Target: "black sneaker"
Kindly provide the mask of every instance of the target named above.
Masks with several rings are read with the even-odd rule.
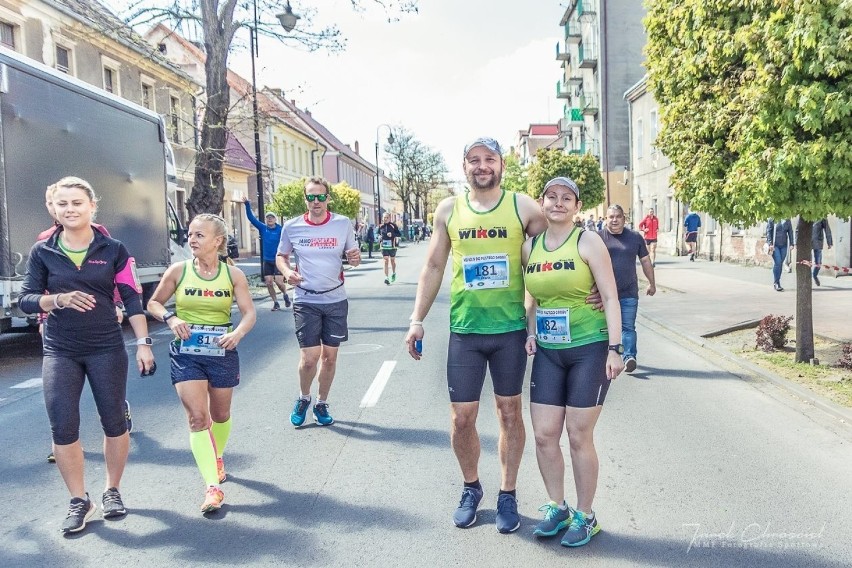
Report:
[[[820,280],[819,279],[817,275],[813,275],[813,279],[817,287],[821,286]]]
[[[290,308],[292,303],[290,297],[286,294],[285,293],[284,298],[285,307]]]
[[[55,463],[56,461],[54,453],[51,451],[47,457],[47,461],[50,463]]]
[[[60,530],[65,534],[75,533],[81,531],[85,528],[87,521],[89,521],[96,511],[96,505],[91,501],[87,492],[86,499],[78,498],[71,499],[67,515]]]
[[[133,426],[132,416],[130,410],[129,403],[126,399],[124,402],[124,414],[126,422],[127,431],[128,433],[132,432]]]
[[[117,488],[108,488],[103,494],[102,500],[103,516],[105,518],[117,517],[125,515],[127,512],[122,501],[120,494]]]
[[[280,308],[280,304],[278,302],[274,302],[273,306],[271,309],[271,311],[278,311],[282,308]]]

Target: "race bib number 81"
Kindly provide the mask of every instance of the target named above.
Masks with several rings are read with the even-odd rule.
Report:
[[[567,308],[559,309],[548,309],[538,308],[536,311],[536,321],[537,339],[543,343],[560,344],[566,344],[571,342],[569,319],[569,311]]]
[[[467,256],[463,257],[463,268],[465,288],[469,290],[492,288],[505,288],[509,286],[508,254],[486,254],[488,255]]]
[[[179,352],[186,354],[206,356],[225,356],[225,349],[218,346],[218,339],[229,331],[227,326],[216,326],[194,324],[190,326],[190,338],[181,341]]]

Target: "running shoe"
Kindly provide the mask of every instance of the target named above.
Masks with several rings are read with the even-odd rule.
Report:
[[[280,304],[278,302],[274,302],[273,306],[271,309],[271,311],[278,311],[282,308],[280,308]]]
[[[127,512],[118,489],[113,487],[108,489],[103,493],[102,500],[103,517],[106,518],[117,517],[125,515]]]
[[[314,405],[313,412],[315,421],[318,425],[325,426],[333,424],[334,421],[328,410],[329,406],[327,402],[319,402]]]
[[[47,457],[47,461],[50,463],[55,463],[56,461],[54,453],[51,451]]]
[[[219,483],[224,483],[227,479],[227,475],[225,471],[224,462],[222,457],[217,457],[217,472]]]
[[[305,399],[299,397],[296,401],[290,417],[291,422],[295,427],[299,427],[303,425],[305,421],[307,410],[311,402],[311,398]]]
[[[533,532],[534,536],[554,536],[561,530],[568,526],[571,522],[574,510],[570,506],[563,510],[555,502],[551,501],[538,509],[545,513],[544,518],[535,528]]]
[[[127,431],[128,433],[132,432],[133,426],[132,416],[130,410],[129,403],[126,399],[124,402],[124,414],[126,423]]]
[[[205,500],[201,508],[202,513],[207,513],[214,512],[220,509],[224,498],[223,492],[218,487],[210,486],[206,489]]]
[[[627,357],[624,362],[625,364],[625,369],[627,373],[631,373],[636,370],[637,364],[637,360],[633,357]]]
[[[511,533],[517,530],[520,526],[520,519],[517,509],[517,500],[515,496],[507,493],[501,493],[498,498],[496,520],[496,526],[499,533],[506,534]]]
[[[396,273],[392,273],[391,278],[391,282],[395,282],[396,280]]]
[[[573,517],[571,523],[568,528],[561,541],[561,546],[576,547],[584,545],[590,541],[592,536],[601,531],[600,527],[595,517],[592,517],[590,521],[584,512],[578,511],[574,511]]]
[[[464,528],[469,527],[475,523],[477,519],[477,508],[483,496],[483,490],[471,487],[464,487],[459,505],[454,514],[453,519],[454,524],[460,528]]]
[[[290,298],[289,295],[285,294],[284,297],[284,299],[285,307],[290,308],[292,303]]]
[[[385,278],[384,281],[385,284],[388,285],[390,284],[390,280],[387,278]]]
[[[813,275],[813,279],[816,286],[820,287],[821,285],[820,281],[817,275]]]
[[[81,531],[85,528],[87,521],[89,521],[96,511],[96,505],[91,501],[87,492],[86,499],[76,498],[71,499],[67,515],[60,530],[63,534],[75,533]]]

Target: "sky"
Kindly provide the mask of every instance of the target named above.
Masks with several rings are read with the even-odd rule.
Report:
[[[559,21],[566,8],[558,0],[419,0],[419,14],[404,16],[397,22],[388,24],[385,12],[370,0],[361,0],[368,10],[360,13],[353,11],[350,0],[291,0],[294,13],[315,7],[314,26],[336,22],[348,44],[345,51],[332,55],[326,51],[310,52],[262,37],[257,65],[258,84],[280,88],[348,145],[359,141],[361,154],[373,163],[378,125],[404,126],[421,142],[443,154],[452,180],[462,180],[462,154],[465,144],[479,136],[492,136],[506,149],[516,144],[518,131],[538,122],[556,122],[562,113],[554,91],[561,69],[555,58],[555,44],[562,38]],[[250,79],[250,56],[244,47],[231,54],[231,68]],[[382,127],[378,135],[387,138],[387,129]]]

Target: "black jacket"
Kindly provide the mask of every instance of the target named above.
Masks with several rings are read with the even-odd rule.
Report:
[[[824,218],[813,223],[812,230],[812,249],[818,250],[822,250],[826,243],[829,247],[833,246],[832,234],[827,220]],[[825,237],[823,239],[823,232]]]
[[[132,271],[131,259],[127,250],[123,244],[96,231],[80,269],[59,249],[58,238],[63,231],[62,227],[46,240],[37,242],[31,249],[27,265],[27,272],[19,302],[20,309],[26,313],[41,313],[39,302],[44,293],[55,294],[79,290],[95,296],[95,309],[84,313],[70,308],[51,311],[45,321],[43,337],[45,354],[81,355],[124,347],[120,324],[116,320],[113,298],[113,288],[118,288],[128,316],[142,314],[141,288]]]

